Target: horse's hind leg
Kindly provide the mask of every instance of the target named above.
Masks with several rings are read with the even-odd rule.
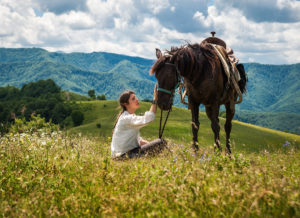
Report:
[[[235,112],[235,105],[233,101],[229,102],[230,103],[225,104],[226,112],[226,120],[225,125],[226,139],[226,153],[231,154],[230,141],[230,135],[232,127],[232,120],[234,116]]]
[[[222,150],[219,138],[220,128],[218,114],[219,116],[219,110],[220,106],[218,105],[214,105],[212,106],[206,106],[206,113],[209,118],[211,121],[211,127],[214,133],[215,147],[216,150],[216,146],[221,153]]]
[[[192,120],[192,124],[193,140],[193,147],[196,151],[197,150],[199,149],[198,144],[198,132],[200,124],[199,121],[199,104],[193,103],[193,104],[191,103]]]

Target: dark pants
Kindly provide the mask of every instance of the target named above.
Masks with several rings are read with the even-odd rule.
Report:
[[[167,143],[166,142],[164,139],[156,139],[142,146],[137,147],[133,149],[122,155],[121,156],[121,157],[125,157],[132,158],[139,157],[147,155],[147,156],[150,155],[152,156],[159,153],[165,148]]]

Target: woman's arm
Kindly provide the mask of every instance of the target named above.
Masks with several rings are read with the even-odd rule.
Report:
[[[155,86],[154,91],[152,104],[150,108],[150,112],[156,113],[157,107],[157,101],[158,95],[157,84],[155,84]]]
[[[153,99],[153,101],[149,111],[144,114],[144,116],[138,116],[134,114],[129,114],[122,117],[121,121],[125,124],[140,128],[146,125],[151,122],[155,119],[155,115],[157,106],[156,102],[157,100],[157,85],[155,85]]]

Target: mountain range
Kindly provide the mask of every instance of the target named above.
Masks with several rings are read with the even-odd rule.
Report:
[[[80,94],[87,95],[88,90],[94,89],[97,94],[105,94],[107,99],[117,99],[122,91],[126,89],[134,90],[140,99],[151,99],[153,94],[153,88],[156,81],[155,77],[149,75],[149,71],[155,60],[151,60],[142,58],[104,52],[82,53],[73,53],[49,52],[40,48],[22,48],[16,49],[4,48],[0,48],[0,86],[11,86],[22,87],[23,84],[34,81],[51,78],[63,89]],[[248,76],[248,92],[244,97],[243,102],[237,106],[237,113],[236,118],[243,121],[258,124],[257,118],[274,121],[264,124],[259,124],[272,128],[289,131],[300,134],[300,64],[286,65],[266,65],[255,63],[245,63],[244,65]],[[176,105],[180,105],[177,98]],[[291,120],[293,124],[289,125]]]
[[[131,57],[127,56],[101,52],[88,53],[65,53],[49,52],[40,48],[24,49],[10,49],[0,48],[0,86],[4,86],[9,85],[19,87],[29,82],[50,78],[54,80],[62,89],[81,94],[87,95],[88,90],[94,89],[99,94],[105,94],[107,99],[117,99],[121,92],[126,89],[130,89],[135,90],[140,97],[145,98],[152,98],[154,84],[156,79],[148,73],[153,61],[136,57]]]

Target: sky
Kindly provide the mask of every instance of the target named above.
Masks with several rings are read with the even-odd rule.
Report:
[[[164,0],[0,0],[0,47],[11,48],[30,47],[40,47],[49,51],[72,52],[108,52],[155,59],[155,47],[162,50],[169,49],[173,46],[180,46],[187,43],[199,43],[204,39],[210,36],[210,31],[215,31],[217,37],[222,38],[233,50],[242,63],[255,62],[265,64],[287,64],[300,63],[300,0],[294,0]]]

